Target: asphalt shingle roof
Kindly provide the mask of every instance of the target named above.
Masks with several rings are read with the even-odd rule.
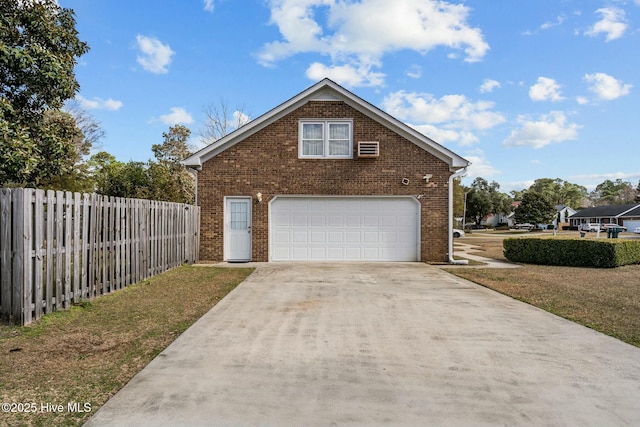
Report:
[[[588,208],[579,211],[570,217],[573,218],[583,218],[606,217],[614,217],[618,215],[635,207],[630,213],[624,215],[626,216],[635,216],[640,215],[640,204],[634,203],[636,204],[612,205],[600,206]],[[637,212],[637,215],[632,215],[631,212]]]

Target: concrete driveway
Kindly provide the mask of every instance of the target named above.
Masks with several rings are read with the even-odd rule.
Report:
[[[640,425],[640,349],[450,275],[433,266],[417,263],[335,264],[272,264],[264,265],[168,347],[90,419],[86,426],[417,426],[576,425],[585,426]]]

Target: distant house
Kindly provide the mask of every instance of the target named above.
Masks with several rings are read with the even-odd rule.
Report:
[[[511,204],[512,211],[508,213],[500,212],[502,213],[491,213],[483,217],[480,224],[486,227],[494,228],[500,224],[506,224],[510,227],[513,227],[515,224],[515,214],[514,210],[521,204],[521,201],[516,201]]]
[[[483,217],[480,224],[486,227],[494,228],[500,224],[507,224],[512,227],[513,223],[513,214],[498,213],[498,214],[491,213]]]
[[[577,211],[567,206],[563,205],[556,205],[555,207],[560,215],[560,222],[558,225],[558,215],[557,213],[553,221],[554,226],[557,228],[561,227],[561,226],[569,223],[569,217],[577,213]]]
[[[569,220],[572,227],[577,227],[581,224],[586,223],[615,224],[623,226],[630,230],[640,226],[640,204],[636,203],[634,204],[614,205],[598,206],[581,210],[570,216]]]

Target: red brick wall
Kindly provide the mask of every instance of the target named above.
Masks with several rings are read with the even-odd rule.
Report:
[[[204,163],[198,177],[198,197],[201,208],[201,240],[200,259],[205,260],[223,260],[224,196],[253,196],[253,253],[253,261],[268,261],[268,202],[276,195],[421,195],[421,261],[446,261],[448,245],[448,179],[451,174],[447,164],[422,149],[340,101],[312,101]],[[373,159],[357,159],[354,143],[354,159],[298,159],[298,129],[299,119],[342,118],[353,119],[353,141],[380,141],[380,157]],[[255,195],[260,191],[263,195],[263,202],[258,204]],[[434,175],[428,184],[421,178],[426,174]],[[402,185],[402,178],[409,178],[410,185]]]

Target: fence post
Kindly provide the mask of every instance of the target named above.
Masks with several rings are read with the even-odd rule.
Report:
[[[12,225],[12,193],[11,189],[0,189],[0,317],[2,321],[9,321],[12,311],[12,255],[11,251],[12,249],[11,229]]]

